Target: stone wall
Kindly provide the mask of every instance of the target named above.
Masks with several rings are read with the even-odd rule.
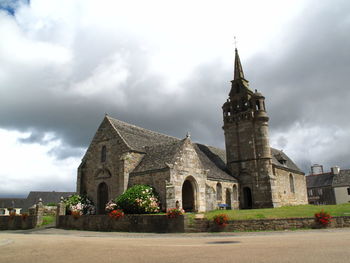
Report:
[[[231,220],[226,227],[222,228],[218,227],[212,220],[197,218],[191,219],[187,216],[180,216],[177,218],[168,219],[166,215],[127,215],[117,220],[105,215],[98,215],[82,216],[75,218],[69,214],[64,216],[59,216],[57,222],[57,228],[82,230],[99,231],[135,232],[173,233],[186,232],[213,232],[222,231],[226,232],[241,231],[255,231],[278,230],[291,230],[307,228],[321,228],[315,223],[314,218],[297,218],[275,219],[241,220]],[[335,228],[350,227],[350,216],[342,216],[340,217],[334,217],[332,222],[329,228]]]
[[[236,183],[228,182],[217,180],[218,181],[211,180],[207,180],[206,183],[206,193],[207,205],[206,210],[208,211],[218,209],[218,204],[225,204],[229,205],[232,209],[238,209],[239,207],[238,184]],[[221,186],[221,199],[220,197],[220,193],[219,196],[217,192],[218,190],[218,186],[217,188],[218,182]],[[226,196],[229,195],[229,197]]]
[[[43,221],[44,206],[43,205],[41,200],[39,200],[38,205],[37,203],[35,207],[29,209],[29,216],[28,214],[16,215],[1,215],[0,218],[0,230],[10,230],[29,229],[34,228],[41,225]]]
[[[75,218],[70,215],[60,216],[59,215],[56,228],[83,230],[98,231],[136,232],[142,232],[165,233],[171,233],[184,232],[185,226],[184,216],[180,216],[176,218],[169,218],[165,215],[126,215],[122,218],[118,219],[113,219],[106,215],[96,215],[82,216]]]
[[[8,215],[4,216],[0,216],[0,230],[10,230],[29,229],[34,228],[36,225],[36,216],[28,216],[24,219],[21,215],[11,216],[6,216]]]
[[[278,230],[292,230],[306,228],[321,228],[320,225],[316,224],[314,218],[288,218],[284,219],[269,219],[247,220],[235,220],[229,221],[229,223],[226,227],[222,228],[218,227],[212,220],[202,219],[195,219],[187,228],[191,232],[202,232],[223,231],[227,232],[238,231],[255,231]],[[350,227],[350,216],[341,216],[339,217],[334,217],[332,222],[329,228],[335,228]]]
[[[294,173],[288,170],[281,169],[275,166],[273,170],[277,180],[277,189],[278,197],[281,206],[296,205],[302,205],[308,203],[306,183],[305,175],[298,173]],[[290,182],[290,175],[294,176],[293,177],[294,185],[294,192],[291,191]]]

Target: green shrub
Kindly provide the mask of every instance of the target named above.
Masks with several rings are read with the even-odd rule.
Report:
[[[158,196],[152,187],[144,185],[135,185],[127,190],[127,191],[115,199],[115,203],[117,204],[118,208],[122,209],[125,213],[130,214],[138,214],[157,213],[160,209],[159,205]]]

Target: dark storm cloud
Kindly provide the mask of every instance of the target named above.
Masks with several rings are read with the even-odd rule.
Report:
[[[320,134],[330,127],[334,127],[333,132],[325,133],[328,138],[338,131],[350,131],[350,126],[347,103],[350,99],[349,83],[350,61],[350,12],[350,3],[346,1],[335,1],[333,2],[316,2],[305,9],[289,28],[285,28],[285,34],[275,39],[282,42],[277,44],[284,51],[276,54],[273,47],[264,54],[259,54],[251,58],[249,65],[253,70],[251,79],[267,97],[267,105],[271,119],[270,126],[272,131],[277,133],[289,132],[297,122],[306,129],[312,127],[320,127]],[[350,146],[350,138],[348,133],[333,140],[329,145],[325,147],[322,155],[313,157],[313,162],[322,160],[327,167],[337,164],[343,167],[350,167],[350,163],[347,150]],[[311,160],[300,159],[301,166],[308,171],[306,165],[310,165]],[[280,145],[284,147],[289,138],[283,138]],[[317,148],[317,141],[313,141],[304,147],[312,145]],[[312,153],[313,149],[305,149]]]
[[[178,92],[164,92],[168,84],[165,78],[149,71],[151,56],[143,47],[142,43],[126,35],[112,36],[105,32],[90,27],[89,31],[77,32],[72,52],[73,58],[71,63],[59,65],[12,63],[3,66],[3,72],[12,77],[0,79],[3,88],[0,92],[0,122],[2,128],[33,132],[31,136],[20,141],[30,143],[35,142],[44,143],[43,138],[45,133],[50,132],[62,141],[62,146],[50,151],[59,158],[81,155],[81,148],[87,146],[106,112],[111,116],[140,126],[182,138],[189,130],[194,141],[223,147],[222,115],[221,108],[229,92],[233,69],[224,67],[221,61],[212,61],[196,68],[178,87]],[[348,12],[350,3],[346,1],[335,1],[325,4],[313,3],[287,28],[282,36],[276,36],[274,47],[243,62],[244,70],[253,90],[257,89],[265,94],[269,114],[271,118],[270,125],[272,133],[287,132],[296,123],[306,123],[310,126],[332,126],[349,129],[349,122],[347,102],[350,98],[349,85],[350,59],[350,21]],[[98,90],[91,93],[76,92],[75,86],[86,88],[82,83],[95,73],[97,66],[105,63],[107,69],[120,64],[120,70],[125,69],[128,73],[123,81],[113,80],[114,74],[118,74],[119,68],[98,82],[92,82],[91,86],[98,85],[102,87],[112,84],[112,88]],[[338,161],[350,168],[350,163],[344,156],[345,152],[339,150],[328,162]],[[281,136],[277,143],[282,147],[288,146],[288,138]],[[309,166],[310,159],[298,159],[304,167]],[[343,144],[350,146],[349,136]]]
[[[268,50],[263,54],[250,59],[254,65],[252,78],[260,89],[269,96],[268,106],[271,113],[271,124],[274,129],[284,129],[297,121],[310,123],[347,125],[349,119],[347,115],[347,102],[350,97],[349,87],[350,57],[350,16],[349,11],[350,5],[349,1],[335,1],[330,4],[319,3],[308,7],[295,21],[290,28],[286,28],[284,36],[277,38],[276,41],[284,41],[278,45],[283,46],[283,53],[275,55],[274,49]]]

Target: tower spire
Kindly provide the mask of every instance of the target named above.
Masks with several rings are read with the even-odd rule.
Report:
[[[242,66],[240,60],[237,48],[235,46],[235,58],[234,75],[234,80],[240,79],[244,79],[244,75]]]

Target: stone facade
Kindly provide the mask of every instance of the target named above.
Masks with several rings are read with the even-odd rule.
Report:
[[[163,210],[176,207],[181,207],[188,211],[208,211],[221,207],[229,209],[248,208],[277,207],[283,205],[294,205],[307,203],[305,182],[304,175],[294,163],[282,152],[269,147],[268,120],[264,96],[260,93],[249,90],[248,81],[244,79],[242,67],[236,49],[235,68],[235,73],[228,101],[223,105],[224,127],[226,151],[213,147],[192,142],[188,135],[183,140],[141,128],[110,117],[106,115],[95,135],[78,169],[77,192],[81,194],[86,194],[97,206],[98,213],[104,213],[104,207],[107,201],[120,195],[128,188],[136,184],[145,184],[153,186],[160,196],[161,206]]]
[[[138,184],[144,184],[153,186],[159,195],[162,210],[179,206],[189,211],[205,211],[217,208],[218,203],[230,202],[228,207],[238,208],[238,196],[226,198],[226,192],[222,195],[222,199],[218,200],[216,196],[216,190],[213,186],[219,183],[224,186],[224,190],[229,189],[227,193],[231,196],[234,190],[233,186],[237,184],[237,180],[225,171],[225,164],[218,155],[223,155],[222,150],[193,143],[189,136],[181,140],[137,127],[106,116],[97,131],[78,169],[77,192],[88,195],[97,206],[98,213],[102,214],[107,201],[120,195],[129,187]],[[207,194],[210,186],[213,190],[211,195]]]
[[[241,198],[240,206],[243,208],[254,208],[277,207],[285,205],[307,204],[306,187],[304,175],[288,157],[282,152],[270,148],[268,128],[268,122],[269,118],[266,111],[265,102],[265,97],[255,89],[254,93],[249,87],[249,83],[244,77],[242,66],[236,48],[235,55],[235,70],[230,92],[229,97],[223,106],[223,116],[227,161],[227,165],[232,174],[238,178]]]

